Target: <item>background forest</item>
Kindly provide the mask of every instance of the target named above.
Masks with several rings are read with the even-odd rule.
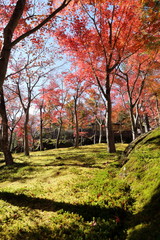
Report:
[[[160,126],[160,108],[159,104],[160,94],[159,67],[159,36],[158,32],[159,16],[159,1],[155,0],[135,0],[125,1],[119,0],[105,1],[101,0],[93,1],[86,0],[76,1],[72,0],[56,1],[49,0],[37,1],[8,0],[0,2],[1,25],[0,44],[1,49],[0,70],[0,122],[0,147],[4,154],[7,166],[13,163],[11,152],[18,151],[24,151],[25,155],[29,155],[30,150],[40,150],[51,148],[74,146],[96,143],[107,142],[108,152],[112,153],[116,151],[115,142],[130,142],[143,133]]]

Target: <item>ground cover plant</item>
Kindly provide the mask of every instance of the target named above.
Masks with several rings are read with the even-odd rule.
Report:
[[[135,147],[129,156],[129,160],[121,170],[120,173],[125,172],[125,180],[131,187],[131,191],[132,197],[136,200],[132,209],[133,215],[130,222],[130,227],[127,239],[135,240],[140,239],[150,240],[155,239],[160,239],[160,221],[159,223],[160,215],[160,128],[153,131],[149,134],[139,143]]]
[[[110,154],[106,152],[106,144],[100,144],[85,146],[77,148],[68,148],[48,150],[40,152],[32,152],[29,158],[21,154],[14,154],[15,165],[11,166],[4,166],[3,159],[1,155],[0,164],[0,239],[5,240],[31,239],[35,240],[52,239],[65,240],[69,239],[82,240],[107,240],[112,239],[116,240],[130,239],[128,240],[141,239],[160,239],[159,222],[159,190],[160,178],[159,163],[160,159],[159,154],[159,144],[160,129],[154,131],[145,138],[133,149],[129,156],[125,156],[125,162],[124,160],[123,151],[127,145],[117,144],[117,153]]]

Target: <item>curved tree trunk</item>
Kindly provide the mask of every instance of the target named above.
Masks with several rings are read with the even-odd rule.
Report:
[[[13,160],[10,150],[8,135],[8,121],[6,111],[4,98],[3,91],[2,89],[0,92],[0,112],[2,119],[2,152],[3,150],[6,165],[12,165],[14,163]]]

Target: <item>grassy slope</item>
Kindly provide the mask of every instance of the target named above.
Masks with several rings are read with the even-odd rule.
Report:
[[[16,154],[15,157],[16,164],[11,167],[4,167],[1,159],[0,162],[0,200],[0,239],[5,240],[31,239],[36,240],[45,240],[49,239],[62,240],[110,240],[108,239],[121,240],[125,239],[134,240],[141,240],[160,239],[159,214],[160,210],[159,203],[159,195],[160,173],[159,169],[160,153],[158,149],[160,142],[160,128],[143,139],[143,144],[139,143],[129,156],[129,161],[121,168],[119,157],[126,146],[120,144],[116,145],[118,150],[116,154],[107,154],[105,144],[100,144],[81,147],[78,149],[70,148],[66,149],[50,150],[42,152],[33,152],[29,159],[22,154]]]
[[[139,240],[159,240],[160,238],[160,184],[160,128],[153,131],[136,146],[129,156],[129,160],[121,170],[121,174],[125,174],[124,180],[128,182],[131,187],[131,193],[132,197],[136,200],[133,207],[133,212],[134,214],[130,222],[131,227],[130,227],[128,239]]]

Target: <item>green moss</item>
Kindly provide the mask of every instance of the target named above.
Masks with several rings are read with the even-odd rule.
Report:
[[[30,157],[26,157],[22,154],[14,154],[15,164],[10,167],[6,167],[1,161],[0,192],[0,239],[5,240],[17,240],[22,239],[45,240],[49,239],[62,240],[103,240],[107,240],[111,239],[120,240],[126,239],[131,240],[143,239],[147,240],[154,239],[159,239],[160,229],[159,223],[160,213],[160,209],[159,205],[160,199],[160,165],[159,143],[160,129],[156,129],[140,142],[135,147],[128,157],[127,163],[121,167],[123,161],[122,156],[126,145],[121,144],[117,144],[117,154],[108,154],[106,151],[106,144],[99,144],[80,147],[76,149],[72,147],[68,148],[47,150],[42,152],[32,152]]]
[[[125,165],[121,171],[125,168],[125,175],[123,179],[130,184],[131,188],[131,194],[135,200],[136,199],[133,210],[134,215],[131,220],[131,226],[129,230],[129,234],[127,239],[160,239],[160,231],[154,226],[159,226],[160,209],[159,205],[160,201],[160,194],[159,190],[160,182],[160,128],[153,131],[149,134],[140,142],[136,145],[134,149],[129,156],[129,161]]]

